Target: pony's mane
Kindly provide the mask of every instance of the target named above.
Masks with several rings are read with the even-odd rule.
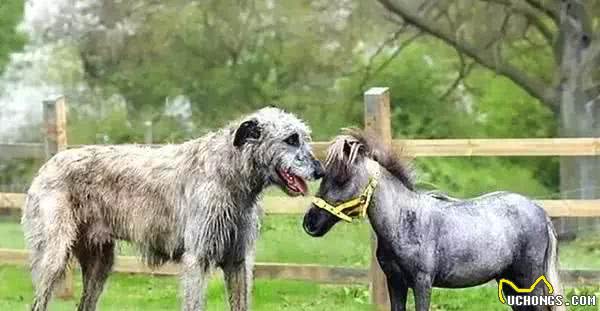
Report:
[[[397,154],[395,154],[390,146],[384,146],[378,139],[364,131],[359,129],[344,129],[343,134],[336,137],[331,144],[328,149],[325,165],[328,174],[332,176],[339,181],[342,182],[349,178],[349,166],[353,164],[359,155],[370,158],[378,163],[406,186],[409,190],[414,190],[414,185],[412,171],[409,164],[404,163]]]

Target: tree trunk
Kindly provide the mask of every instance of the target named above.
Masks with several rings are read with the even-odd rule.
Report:
[[[560,137],[600,137],[600,105],[597,101],[588,99],[581,91],[569,89],[561,90]],[[560,186],[562,199],[589,199],[600,198],[600,157],[581,157],[562,157],[560,163]],[[581,218],[560,218],[557,223],[557,229],[562,239],[570,239],[575,237],[578,232],[593,230],[598,222],[597,219]]]
[[[600,137],[600,103],[598,98],[590,98],[584,88],[592,78],[591,73],[588,66],[592,66],[595,55],[593,55],[591,31],[583,4],[576,1],[562,1],[560,34],[556,44],[559,66],[559,79],[558,96],[560,103],[560,137]],[[562,157],[560,163],[560,185],[562,198],[577,199],[589,199],[600,198],[600,157]],[[581,218],[560,218],[556,223],[558,232],[562,239],[574,238],[578,232],[592,230],[598,222],[597,219]]]

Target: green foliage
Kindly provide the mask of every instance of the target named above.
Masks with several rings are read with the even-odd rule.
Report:
[[[32,178],[43,163],[43,160],[39,159],[27,159],[25,160],[8,160],[0,162],[0,192],[25,192]],[[10,185],[11,187],[3,190],[1,186]],[[19,187],[14,189],[12,187]]]
[[[392,124],[394,136],[400,138],[485,138],[552,137],[557,133],[553,113],[509,80],[479,68],[449,96],[445,96],[448,85],[453,84],[455,60],[454,52],[439,43],[421,40],[407,47],[398,57],[388,63],[389,53],[375,60],[373,67],[379,67],[386,61],[385,67],[369,79],[368,85],[390,86],[391,94]],[[558,188],[558,163],[556,158],[504,158],[420,159],[415,162],[419,180],[437,185],[440,189],[462,197],[466,197],[497,190],[515,191],[531,196],[545,198],[552,197]],[[362,76],[342,80],[343,93],[357,94],[356,88],[362,81]],[[360,107],[361,97],[356,97],[353,106]],[[366,65],[359,63],[357,72]],[[355,114],[363,114],[359,109]]]
[[[392,125],[395,138],[553,137],[557,133],[553,113],[509,80],[477,66],[452,92],[447,91],[454,82],[459,62],[454,50],[437,41],[422,38],[407,47],[393,59],[395,44],[384,47],[376,57],[370,57],[382,39],[380,34],[389,32],[392,27],[378,19],[380,11],[359,1],[347,5],[316,1],[267,3],[259,1],[251,1],[243,5],[233,1],[208,1],[193,4],[180,0],[171,0],[158,7],[149,1],[128,18],[139,24],[135,32],[107,45],[106,33],[94,32],[83,40],[56,48],[46,79],[62,84],[70,98],[69,139],[70,144],[143,142],[147,121],[152,121],[153,142],[178,142],[201,135],[209,129],[220,127],[235,117],[268,104],[276,105],[297,114],[312,126],[314,140],[328,140],[343,127],[362,126],[363,114],[362,94],[369,86],[388,86],[392,95]],[[558,160],[545,158],[423,159],[416,161],[421,180],[433,182],[442,189],[461,196],[468,196],[494,190],[513,190],[540,197],[552,196],[558,189]],[[184,95],[191,102],[189,119],[165,115],[165,101]],[[131,4],[121,1],[111,12],[110,19],[119,20]],[[547,70],[528,54],[518,59],[538,71]],[[84,80],[90,89],[77,91]],[[346,17],[330,18],[340,12],[347,12]]]
[[[134,34],[127,37],[122,45],[116,44],[111,50],[95,48],[105,38],[101,36],[91,38],[79,46],[85,66],[88,80],[110,92],[122,95],[126,100],[130,120],[149,114],[158,117],[162,110],[165,98],[182,94],[192,101],[192,116],[198,135],[203,129],[221,126],[224,121],[268,104],[273,104],[309,117],[327,115],[331,130],[344,122],[330,122],[335,116],[327,114],[337,96],[332,91],[338,73],[348,67],[353,59],[352,48],[360,38],[347,35],[355,23],[363,23],[362,19],[351,17],[340,20],[337,24],[326,19],[337,8],[336,4],[309,2],[273,2],[251,1],[243,5],[235,1],[207,1],[202,3],[173,0],[169,5],[161,5],[158,15],[153,13],[157,8],[150,4],[142,8],[136,17],[144,21]],[[321,129],[316,127],[317,137],[322,137]],[[358,5],[357,13],[368,9]]]
[[[487,70],[478,69],[471,74],[467,82],[474,97],[475,103],[472,107],[474,114],[478,116],[477,121],[480,126],[477,132],[471,137],[523,138],[546,137],[557,136],[557,127],[553,112],[546,106],[541,104],[509,80],[503,77],[495,75]]]
[[[24,0],[2,0],[0,3],[0,72],[2,72],[9,59],[11,53],[21,49],[24,45],[26,40],[25,36],[16,29],[18,24],[22,19],[24,7]]]
[[[418,179],[434,184],[444,191],[457,196],[465,198],[499,190],[517,192],[535,198],[550,198],[553,192],[534,176],[532,171],[526,167],[505,160],[494,158],[468,158],[464,159],[452,158],[436,159],[426,158],[416,160],[417,171],[421,173]]]

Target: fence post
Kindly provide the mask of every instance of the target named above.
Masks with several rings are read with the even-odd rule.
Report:
[[[54,100],[45,100],[43,104],[44,130],[45,134],[45,150],[46,160],[50,159],[55,154],[66,149],[67,145],[67,130],[66,102],[65,97],[61,96]],[[56,296],[62,299],[68,299],[73,297],[73,274],[69,264],[63,280],[57,289]]]
[[[390,113],[390,96],[388,87],[373,87],[364,93],[364,110],[365,108],[364,122],[365,130],[370,132],[378,137],[383,144],[390,145],[392,140]],[[386,278],[378,263],[376,256],[377,241],[375,233],[372,230],[371,237],[371,248],[372,252],[370,268],[371,288],[371,300],[378,310],[390,310],[390,304],[388,296],[387,283]]]

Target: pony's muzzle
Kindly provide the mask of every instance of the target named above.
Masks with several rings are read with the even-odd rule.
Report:
[[[320,237],[326,234],[333,226],[339,219],[328,212],[320,208],[313,204],[312,204],[308,211],[305,215],[303,221],[303,228],[307,234],[313,237]]]
[[[305,214],[303,221],[303,228],[306,233],[313,237],[319,237],[323,235],[324,234],[319,234],[318,229],[316,225],[317,221],[316,217],[312,216],[310,211]],[[311,207],[311,209],[313,208],[315,207]]]

